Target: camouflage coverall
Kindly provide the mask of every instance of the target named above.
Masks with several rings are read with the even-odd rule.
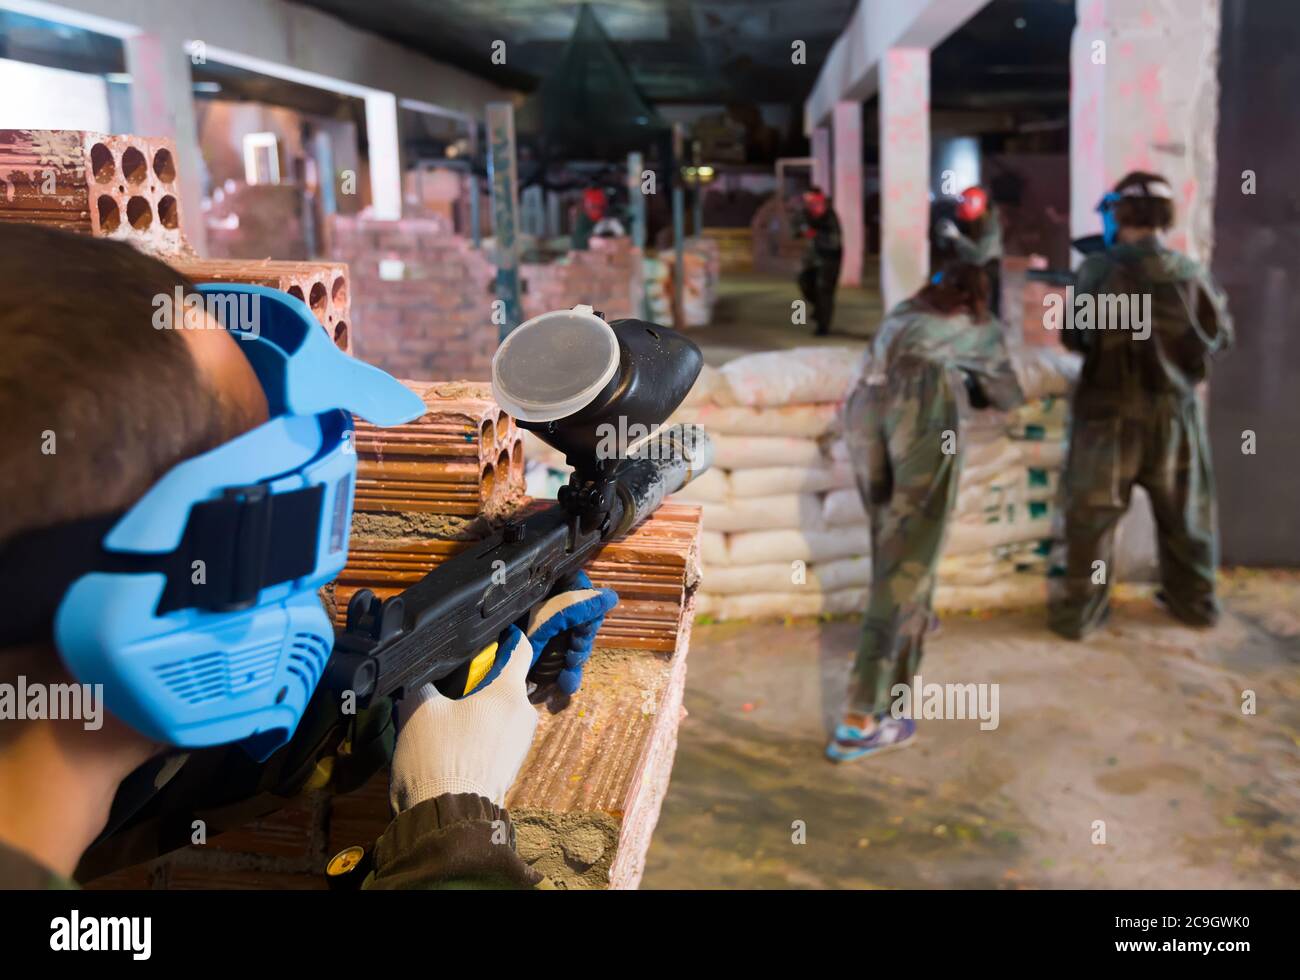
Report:
[[[1007,355],[999,322],[991,318],[978,325],[965,316],[941,316],[910,300],[899,305],[884,321],[864,362],[864,375],[846,405],[845,432],[859,488],[871,524],[872,582],[847,710],[878,716],[888,711],[894,684],[910,682],[920,663],[923,638],[930,619],[936,569],[954,504],[962,465],[961,418],[976,407],[1013,408],[1024,399]]]
[[[1066,329],[1061,336],[1067,346],[1085,355],[1072,409],[1070,448],[1060,494],[1065,533],[1049,572],[1049,623],[1059,634],[1079,639],[1106,619],[1112,576],[1109,572],[1115,526],[1128,507],[1134,482],[1148,492],[1156,524],[1163,591],[1171,614],[1193,625],[1212,625],[1219,615],[1214,585],[1218,556],[1214,487],[1208,437],[1196,386],[1206,375],[1208,356],[1231,345],[1233,331],[1224,296],[1207,272],[1192,259],[1161,246],[1154,237],[1089,256],[1078,271],[1075,296],[1151,295],[1150,335],[1144,341],[1130,329]]]
[[[972,228],[975,238],[960,233],[951,240],[957,259],[980,266],[988,277],[990,289],[989,300],[990,308],[994,314],[1000,316],[1001,310],[1001,294],[1000,271],[1003,254],[1003,240],[999,213],[991,202],[983,219]]]
[[[842,245],[840,224],[834,211],[830,206],[820,218],[814,218],[805,212],[795,233],[802,235],[808,229],[814,233],[803,257],[798,282],[802,295],[809,305],[817,336],[829,333],[833,314],[835,294],[842,261]]]

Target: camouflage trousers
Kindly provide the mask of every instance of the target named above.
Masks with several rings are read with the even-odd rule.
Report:
[[[921,660],[924,636],[931,620],[936,571],[956,497],[961,467],[959,424],[965,391],[957,371],[924,360],[907,360],[891,367],[887,379],[859,384],[846,405],[845,434],[860,492],[870,520],[872,579],[846,710],[878,716],[889,711],[894,684],[910,684]]]
[[[1193,395],[1145,395],[1138,405],[1117,406],[1081,389],[1073,406],[1069,452],[1060,495],[1065,534],[1056,549],[1049,574],[1049,624],[1059,634],[1078,640],[1106,619],[1112,582],[1112,547],[1116,525],[1128,508],[1134,483],[1141,485],[1149,495],[1156,526],[1161,579],[1166,605],[1176,618],[1193,625],[1212,625],[1220,614],[1214,588],[1218,554],[1214,484],[1208,437],[1199,400]]]

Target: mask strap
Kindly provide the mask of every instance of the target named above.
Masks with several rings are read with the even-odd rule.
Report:
[[[117,513],[74,521],[19,534],[0,549],[0,593],[15,600],[0,627],[0,648],[48,638],[56,612],[70,586],[82,576],[96,572],[115,574],[163,574],[167,580],[154,615],[187,608],[209,611],[234,611],[255,605],[261,589],[305,576],[315,569],[324,489],[320,485],[274,494],[263,484],[226,488],[219,498],[193,504],[179,547],[167,554],[105,551],[102,542],[124,514]]]

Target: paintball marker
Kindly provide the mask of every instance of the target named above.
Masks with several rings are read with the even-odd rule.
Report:
[[[564,454],[574,472],[552,507],[513,522],[436,568],[404,592],[382,601],[366,588],[355,593],[348,604],[345,628],[338,634],[322,685],[332,693],[352,692],[362,707],[376,697],[398,697],[431,681],[449,695],[463,695],[470,663],[506,626],[523,618],[558,587],[566,586],[605,542],[622,535],[653,512],[662,501],[709,467],[713,451],[704,430],[692,425],[660,426],[689,392],[703,364],[697,345],[673,330],[632,318],[607,323],[587,306],[533,318],[506,337],[493,359],[492,381],[496,399],[518,423]],[[549,645],[533,667],[534,700],[542,700],[559,669],[557,650]]]

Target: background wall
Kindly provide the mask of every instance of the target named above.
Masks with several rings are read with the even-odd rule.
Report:
[[[1296,127],[1294,93],[1300,92],[1300,18],[1294,0],[1223,0],[1220,75],[1222,92],[1219,116],[1214,273],[1227,290],[1237,329],[1237,348],[1215,366],[1210,393],[1210,423],[1218,484],[1224,561],[1228,564],[1300,565],[1300,281],[1300,193],[1295,166],[1300,157],[1300,128]],[[1242,454],[1243,432],[1248,429],[1256,433],[1257,454]],[[1255,194],[1243,193],[1244,170],[1255,173]]]

